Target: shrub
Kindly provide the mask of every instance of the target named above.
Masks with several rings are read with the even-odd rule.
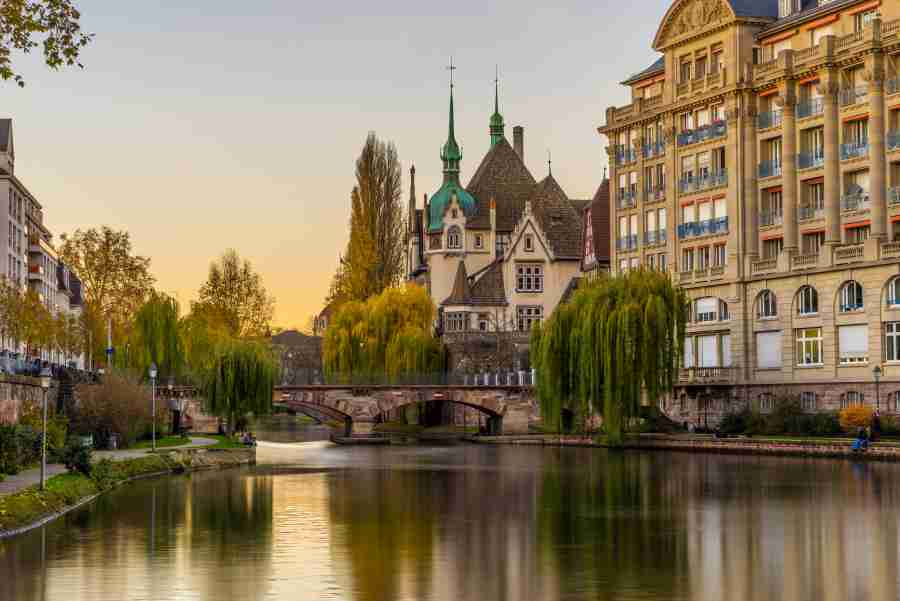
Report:
[[[101,490],[104,490],[112,486],[115,481],[115,472],[113,463],[110,459],[104,458],[99,461],[94,465],[90,475],[92,479]]]
[[[837,412],[823,412],[811,416],[811,434],[824,436],[842,433],[842,429]]]
[[[881,433],[885,435],[890,435],[892,436],[900,434],[900,422],[895,416],[884,416],[883,414],[880,418]]]
[[[67,443],[62,452],[62,459],[67,469],[71,472],[76,472],[87,476],[91,476],[91,462],[92,450],[84,445],[77,438],[73,438]]]
[[[764,433],[770,435],[793,434],[809,434],[809,429],[807,416],[803,411],[798,399],[791,397],[784,397],[775,400],[773,411],[765,417]]]
[[[0,424],[0,474],[16,474],[25,467],[39,460],[41,452],[41,435],[29,426]]]
[[[874,411],[871,407],[864,405],[854,405],[841,410],[839,416],[840,424],[844,431],[853,433],[852,432],[861,427],[865,428],[871,425]]]
[[[731,412],[725,415],[719,425],[719,431],[725,434],[740,434],[746,432],[751,415],[750,410],[746,408],[736,412]]]
[[[66,444],[68,425],[68,420],[62,415],[56,414],[54,409],[49,409],[47,423],[47,441],[48,455],[52,457],[57,457]],[[19,425],[29,427],[40,435],[42,431],[43,425],[42,406],[39,404],[32,404],[24,408],[19,420]]]
[[[98,447],[107,446],[110,436],[117,435],[119,446],[128,447],[141,437],[150,432],[151,426],[151,404],[150,391],[144,386],[120,376],[111,374],[106,376],[100,384],[80,385],[77,390],[80,405],[72,420],[72,429],[80,434],[93,434]],[[166,411],[165,403],[158,403],[157,424],[160,428],[157,433],[162,434],[162,427]]]

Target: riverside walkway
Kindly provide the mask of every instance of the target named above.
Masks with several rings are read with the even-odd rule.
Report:
[[[38,485],[40,481],[40,467],[22,470],[19,474],[6,476],[4,480],[0,481],[0,497],[15,493],[28,487]],[[115,461],[138,458],[146,455],[151,452],[150,449],[138,449],[130,450],[125,449],[112,451],[94,451],[93,460],[109,459]],[[176,446],[164,447],[166,451],[182,449],[196,448],[214,445],[218,442],[216,439],[200,437],[191,437],[188,444]],[[66,472],[65,464],[47,464],[47,478]]]

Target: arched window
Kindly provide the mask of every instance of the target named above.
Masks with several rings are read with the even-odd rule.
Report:
[[[864,394],[858,391],[849,391],[841,395],[840,406],[843,409],[853,406],[864,404]]]
[[[447,239],[448,240],[447,245],[449,249],[460,249],[462,246],[462,238],[460,229],[455,225],[448,230]]]
[[[894,307],[900,307],[900,277],[895,277],[888,283],[887,294],[887,305]]]
[[[772,393],[761,393],[759,396],[759,411],[764,413],[771,412],[774,407],[774,398]]]
[[[840,298],[839,311],[843,313],[862,310],[863,308],[863,287],[857,282],[852,280],[845,283],[840,290]]]
[[[900,391],[896,391],[889,395],[889,402],[888,406],[893,408],[894,413],[900,413]]]
[[[800,394],[800,400],[801,408],[805,411],[815,411],[817,406],[817,394],[813,391],[802,391]]]
[[[799,315],[812,315],[818,313],[818,297],[817,292],[812,286],[804,286],[798,291],[797,302],[797,310]]]
[[[777,317],[777,301],[776,296],[772,291],[767,289],[761,292],[758,297],[757,306],[757,314],[758,318],[770,318]]]

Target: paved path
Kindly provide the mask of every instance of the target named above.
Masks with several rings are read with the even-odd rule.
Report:
[[[40,484],[40,467],[21,471],[18,475],[8,475],[0,483],[0,497],[14,493],[30,486]],[[145,456],[150,449],[138,449],[136,450],[94,451],[93,456],[94,461],[106,458],[114,461],[135,458]],[[189,444],[169,447],[163,447],[158,450],[171,450],[209,446],[218,443],[216,439],[197,437],[191,437]],[[66,472],[64,464],[47,464],[47,477]]]

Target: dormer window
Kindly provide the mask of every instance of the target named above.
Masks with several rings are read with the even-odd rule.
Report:
[[[784,18],[789,16],[800,10],[800,0],[779,0],[779,18]]]
[[[451,210],[451,215],[453,219],[457,219],[458,217],[458,210],[454,208],[454,209]]]
[[[534,246],[533,237],[530,235],[525,235],[524,240],[524,250],[527,252],[534,252]]]
[[[448,230],[447,239],[447,245],[448,249],[460,249],[462,246],[462,239],[461,232],[459,228],[454,226]]]

